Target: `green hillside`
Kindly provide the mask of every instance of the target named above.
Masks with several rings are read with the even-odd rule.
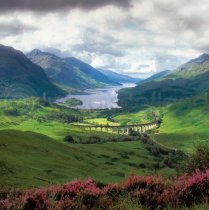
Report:
[[[139,174],[151,174],[155,173],[153,166],[156,162],[161,162],[163,158],[150,155],[141,142],[112,142],[101,144],[79,145],[81,144],[69,144],[61,142],[58,142],[46,136],[31,132],[23,132],[15,130],[4,130],[0,132],[0,147],[1,151],[0,156],[1,161],[0,162],[0,186],[27,187],[33,187],[66,182],[79,177],[83,178],[90,177],[95,178],[99,181],[104,182],[115,182],[121,180],[133,170]],[[171,173],[173,169],[163,168],[157,173],[167,174]]]
[[[54,183],[63,183],[79,177],[85,178],[90,177],[94,178],[102,182],[116,182],[122,179],[133,171],[139,174],[148,174],[159,173],[168,176],[176,174],[175,168],[170,168],[163,162],[168,155],[152,153],[148,146],[140,141],[139,138],[131,137],[124,137],[109,133],[85,130],[73,125],[82,119],[90,123],[94,121],[90,119],[97,117],[97,112],[93,113],[87,111],[83,112],[51,103],[46,100],[34,98],[29,99],[0,101],[0,172],[0,185],[4,186],[27,187],[47,185]],[[66,136],[71,136],[75,143],[67,143],[65,140]]]
[[[208,81],[209,77],[209,55],[205,54],[188,62],[166,76],[162,78],[139,85],[137,87],[128,89],[121,90],[119,97],[120,97],[120,105],[123,105],[126,110],[135,111],[131,114],[125,113],[126,114],[116,116],[115,119],[130,121],[138,116],[139,118],[146,119],[148,115],[148,110],[155,113],[160,116],[163,120],[158,134],[152,135],[153,139],[167,146],[184,150],[185,151],[192,152],[192,150],[197,143],[201,142],[209,144],[209,139],[208,122],[209,117],[208,100],[208,95],[209,85]],[[139,112],[138,110],[144,110]]]
[[[204,54],[199,57],[190,61],[184,65],[183,65],[176,70],[164,77],[153,80],[139,85],[133,88],[125,89],[119,91],[119,105],[127,109],[136,109],[140,108],[144,106],[159,106],[169,104],[177,101],[183,99],[189,98],[204,91],[209,89],[209,82],[208,84],[209,76],[209,55]]]
[[[153,81],[154,80],[158,80],[166,76],[171,73],[169,70],[164,70],[166,71],[162,71],[153,75],[148,78],[138,82],[138,84],[142,84]]]
[[[92,131],[92,132],[80,129],[79,127],[73,125],[80,121],[95,117],[97,114],[96,112],[86,111],[80,111],[75,109],[71,109],[64,105],[57,105],[48,101],[43,99],[33,98],[27,98],[29,99],[9,100],[4,100],[0,101],[0,130],[7,129],[12,129],[24,131],[31,131],[40,133],[46,135],[59,141],[63,141],[66,136],[72,135],[77,142],[85,141],[92,135],[94,135],[98,132]],[[107,133],[103,133],[102,136],[103,140],[109,139],[112,135]]]
[[[209,120],[208,95],[208,93],[203,93],[202,95],[194,97],[189,100],[182,101],[175,104],[170,105],[161,109],[163,116],[163,122],[160,129],[160,134],[154,135],[153,138],[158,141],[165,145],[186,150],[186,151],[191,152],[194,147],[197,143],[204,143],[209,144],[209,132],[208,128]]]
[[[43,97],[55,98],[57,97],[64,96],[66,93],[51,82],[46,75],[43,69],[38,66],[34,64],[28,59],[26,57],[23,53],[12,48],[0,45],[0,85],[1,89],[0,98],[23,98],[32,96]]]
[[[188,79],[196,76],[199,75],[203,74],[209,71],[209,55],[205,53],[200,56],[196,58],[191,60],[185,64],[182,65],[170,75],[168,76],[173,77],[177,77],[188,78]]]
[[[116,122],[128,123],[132,123],[136,122],[138,123],[151,121],[156,116],[162,119],[162,123],[159,130],[159,133],[151,134],[151,137],[155,140],[166,146],[183,150],[191,153],[196,144],[200,143],[204,143],[209,144],[209,132],[208,128],[209,120],[209,103],[208,91],[205,91],[199,95],[194,96],[187,99],[174,102],[164,106],[156,106],[142,109],[144,110],[129,113],[125,112],[122,114],[116,114],[114,118]]]

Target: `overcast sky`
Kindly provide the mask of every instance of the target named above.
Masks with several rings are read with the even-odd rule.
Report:
[[[100,0],[0,0],[0,44],[9,45],[26,52],[36,48],[53,52],[61,56],[73,56],[85,61],[97,68],[108,69],[117,71],[140,77],[146,77],[156,72],[164,70],[171,70],[190,59],[197,56],[202,53],[209,52],[209,0]]]

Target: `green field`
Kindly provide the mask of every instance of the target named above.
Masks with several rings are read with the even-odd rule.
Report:
[[[158,170],[154,170],[153,165],[157,162],[162,162],[163,158],[153,156],[145,149],[145,145],[139,141],[131,142],[111,142],[100,144],[91,144],[87,145],[75,144],[70,144],[57,141],[43,135],[31,132],[24,132],[12,130],[0,131],[0,147],[1,151],[0,156],[0,174],[0,185],[4,186],[23,187],[34,187],[59,183],[64,183],[76,178],[82,178],[91,177],[103,182],[115,182],[123,179],[133,171],[140,175],[151,174],[165,174],[167,175],[175,173],[174,169],[171,169],[164,167]]]
[[[166,146],[183,150],[187,152],[191,152],[197,143],[204,143],[209,144],[209,128],[208,130],[209,119],[208,96],[203,93],[201,95],[193,97],[193,98],[174,103],[173,104],[161,107],[150,108],[137,112],[131,114],[127,113],[121,114],[113,118],[116,119],[115,120],[128,123],[135,121],[138,119],[144,119],[148,121],[151,120],[152,113],[162,118],[162,123],[159,130],[159,134],[151,134],[152,138],[157,141]]]
[[[90,118],[95,117],[96,113],[84,112],[83,113],[77,110],[71,109],[64,106],[59,106],[52,103],[48,104],[48,102],[39,99],[31,98],[32,99],[18,100],[4,101],[0,101],[0,130],[9,129],[13,129],[23,131],[31,131],[43,134],[48,136],[56,140],[63,141],[66,135],[72,135],[76,141],[84,140],[90,136],[96,134],[96,132],[91,132],[87,130],[80,129],[78,126],[74,126],[73,124],[78,124],[77,121],[90,117]],[[104,139],[112,137],[113,136],[107,133],[103,133],[102,135]]]
[[[94,124],[106,124],[113,125],[149,122],[161,117],[163,121],[158,134],[151,133],[152,138],[156,141],[168,147],[180,149],[190,153],[198,141],[209,143],[208,119],[209,111],[206,104],[199,105],[186,102],[181,102],[164,107],[155,107],[133,113],[112,114],[111,120],[104,117],[102,118],[100,112],[93,112],[74,110],[38,99],[34,99],[5,101],[0,101],[0,147],[1,151],[0,156],[0,161],[1,172],[0,185],[4,186],[27,187],[34,187],[56,183],[64,183],[76,178],[82,178],[91,177],[105,183],[110,182],[117,182],[123,179],[133,171],[139,174],[144,175],[161,174],[165,176],[175,176],[177,172],[175,168],[169,168],[164,162],[168,156],[151,152],[140,140],[133,137],[131,141],[125,141],[124,137],[113,134],[82,129],[74,125],[83,119],[85,123]],[[75,144],[64,142],[66,136],[72,136],[76,143]],[[101,140],[92,144],[90,140],[95,138]]]
[[[209,121],[209,114],[208,103],[199,104],[199,105],[190,101],[186,101],[171,105],[162,109],[163,115],[163,122],[160,129],[160,134],[153,136],[154,139],[160,142],[165,145],[185,150],[185,151],[192,152],[192,150],[197,143],[204,143],[209,144],[209,131],[208,127]]]

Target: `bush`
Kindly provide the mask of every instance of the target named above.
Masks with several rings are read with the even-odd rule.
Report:
[[[92,135],[86,138],[86,139],[81,141],[80,143],[85,144],[94,144],[103,142],[103,141],[99,136],[95,135]]]
[[[38,104],[45,107],[50,107],[51,105],[50,101],[49,101],[45,99],[39,98],[38,100]]]
[[[13,109],[8,109],[4,110],[4,114],[8,116],[18,116],[19,114],[17,109],[15,108]]]
[[[186,160],[185,168],[186,172],[190,174],[191,174],[197,170],[202,171],[207,171],[205,170],[209,169],[209,146],[204,144],[198,144],[195,149],[193,154],[189,156],[187,162]]]
[[[0,209],[44,209],[67,210],[81,209],[85,210],[94,209],[125,209],[123,208],[118,208],[123,203],[119,203],[128,197],[131,202],[134,201],[150,210],[159,209],[179,209],[183,206],[191,207],[192,205],[202,203],[206,204],[209,200],[209,169],[205,172],[195,172],[192,176],[186,175],[177,178],[171,182],[160,177],[150,176],[144,177],[142,176],[130,175],[128,179],[121,183],[104,185],[100,183],[98,185],[93,179],[82,180],[78,179],[64,185],[55,186],[33,190],[8,190],[0,189]]]
[[[69,136],[65,136],[64,141],[70,143],[75,143],[74,138],[72,136],[68,135]]]
[[[177,179],[174,183],[174,189],[172,190],[173,196],[172,194],[173,201],[172,201],[175,205],[179,204],[181,205],[185,205],[189,207],[193,205],[193,204],[204,203],[209,201],[209,170],[205,171],[207,172],[203,172],[197,171],[194,175],[190,176],[185,175]]]
[[[176,152],[171,152],[165,157],[164,162],[165,165],[171,168],[177,168],[178,170],[181,169],[182,163],[184,163],[185,160],[187,156],[181,151],[174,151]]]

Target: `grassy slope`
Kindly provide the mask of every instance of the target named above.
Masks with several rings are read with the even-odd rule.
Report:
[[[208,130],[209,118],[208,97],[207,93],[202,93],[201,95],[195,96],[188,100],[181,101],[167,106],[161,107],[151,108],[141,111],[129,114],[121,114],[113,118],[118,121],[130,123],[138,119],[150,119],[152,111],[158,115],[163,115],[163,122],[161,125],[159,134],[152,135],[153,139],[169,147],[177,148],[182,149],[190,153],[194,147],[196,143],[200,142],[209,143],[209,128]]]
[[[77,144],[73,145],[57,141],[43,135],[31,132],[24,132],[13,130],[4,130],[0,132],[0,170],[0,185],[18,187],[34,187],[56,183],[63,183],[73,179],[81,177],[81,178],[92,177],[103,182],[114,182],[122,179],[132,171],[134,171],[140,174],[151,174],[155,173],[152,168],[152,164],[154,164],[158,158],[151,156],[145,148],[143,144],[139,142],[125,142],[84,145]],[[164,168],[159,171],[159,173],[174,173],[171,169]],[[145,164],[146,168],[142,169],[139,164],[141,163]]]
[[[160,129],[160,134],[153,136],[154,139],[168,146],[174,147],[186,150],[186,151],[191,152],[196,143],[200,142],[209,143],[209,132],[208,128],[209,120],[209,115],[208,104],[203,105],[199,106],[193,105],[189,102],[180,103],[163,108],[164,117],[163,118],[163,122]]]
[[[145,123],[153,121],[155,117],[154,114],[158,116],[161,114],[159,109],[152,107],[149,108],[145,110],[132,113],[126,113],[118,115],[114,117],[114,120],[121,123],[122,124],[128,124],[141,123]]]
[[[209,76],[209,55],[205,54],[181,66],[176,70],[171,72],[164,77],[147,82],[140,84],[133,88],[126,88],[119,91],[119,97],[118,95],[119,100],[118,104],[123,107],[127,110],[136,110],[140,108],[144,108],[144,106],[151,106],[167,105],[176,101],[182,100],[186,98],[190,98],[195,95],[199,94],[203,91],[209,90],[208,82]]]
[[[45,106],[36,99],[30,98],[31,99],[4,101],[0,101],[0,130],[5,129],[15,129],[25,131],[32,131],[41,133],[49,136],[58,140],[63,140],[66,135],[69,134],[69,130],[74,130],[67,123],[63,122],[62,115],[68,114],[69,116],[76,117],[80,117],[81,114],[77,111],[72,110],[65,107],[59,107],[52,105]]]
[[[155,120],[155,117],[157,117],[161,116],[161,112],[158,108],[149,106],[151,107],[144,110],[130,113],[126,112],[118,114],[113,112],[111,114],[109,112],[109,116],[110,114],[113,122],[110,121],[106,118],[99,118],[95,117],[92,119],[87,119],[86,122],[89,123],[105,125],[109,124],[110,125],[123,125],[134,124],[147,123]]]

